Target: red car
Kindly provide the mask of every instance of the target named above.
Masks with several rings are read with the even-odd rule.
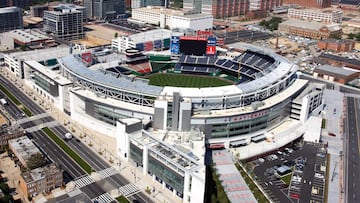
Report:
[[[336,134],[330,132],[330,133],[327,134],[330,136],[336,137]]]
[[[290,197],[296,199],[300,199],[300,195],[299,194],[295,194],[294,193],[290,194]]]

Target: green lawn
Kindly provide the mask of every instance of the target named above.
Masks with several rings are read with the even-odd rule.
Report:
[[[206,76],[182,75],[184,74],[169,74],[159,73],[161,74],[156,74],[148,76],[151,85],[162,86],[186,87],[215,87],[229,85],[233,83],[214,77]]]
[[[288,173],[290,174],[280,177],[282,180],[286,185],[290,185],[292,174],[293,173]]]
[[[119,197],[117,197],[116,200],[120,203],[131,203],[125,198],[127,197],[121,196]]]
[[[0,85],[0,90],[5,94],[6,94],[7,97],[11,100],[12,100],[12,101],[15,105],[19,105],[21,104],[16,97],[11,94],[4,86]]]
[[[80,168],[81,166],[89,175],[92,171],[91,166],[85,161],[77,154],[61,139],[50,130],[50,129],[46,127],[42,129],[51,139],[67,153],[75,162],[79,164]]]

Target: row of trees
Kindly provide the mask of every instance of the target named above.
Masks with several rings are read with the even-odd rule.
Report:
[[[265,20],[265,19],[260,22],[259,25],[271,31],[276,30],[278,29],[278,25],[282,22],[282,18],[278,17],[273,17],[269,20]]]
[[[348,34],[348,38],[353,40],[360,41],[360,32],[358,33],[352,33]]]

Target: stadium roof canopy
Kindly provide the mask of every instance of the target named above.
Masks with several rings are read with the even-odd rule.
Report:
[[[149,85],[142,81],[133,80],[127,76],[122,76],[118,78],[111,74],[105,74],[99,71],[94,71],[87,68],[82,62],[71,55],[59,58],[59,62],[65,66],[65,68],[74,73],[77,77],[92,81],[99,84],[117,89],[124,89],[138,93],[148,94],[155,95],[159,95],[163,88],[158,86]]]

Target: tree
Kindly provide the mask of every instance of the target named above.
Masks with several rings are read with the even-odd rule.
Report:
[[[30,170],[41,167],[45,166],[47,163],[47,162],[44,156],[40,153],[36,153],[36,154],[31,155],[27,161],[27,166]]]
[[[115,39],[116,38],[118,37],[118,33],[117,31],[114,35]]]

